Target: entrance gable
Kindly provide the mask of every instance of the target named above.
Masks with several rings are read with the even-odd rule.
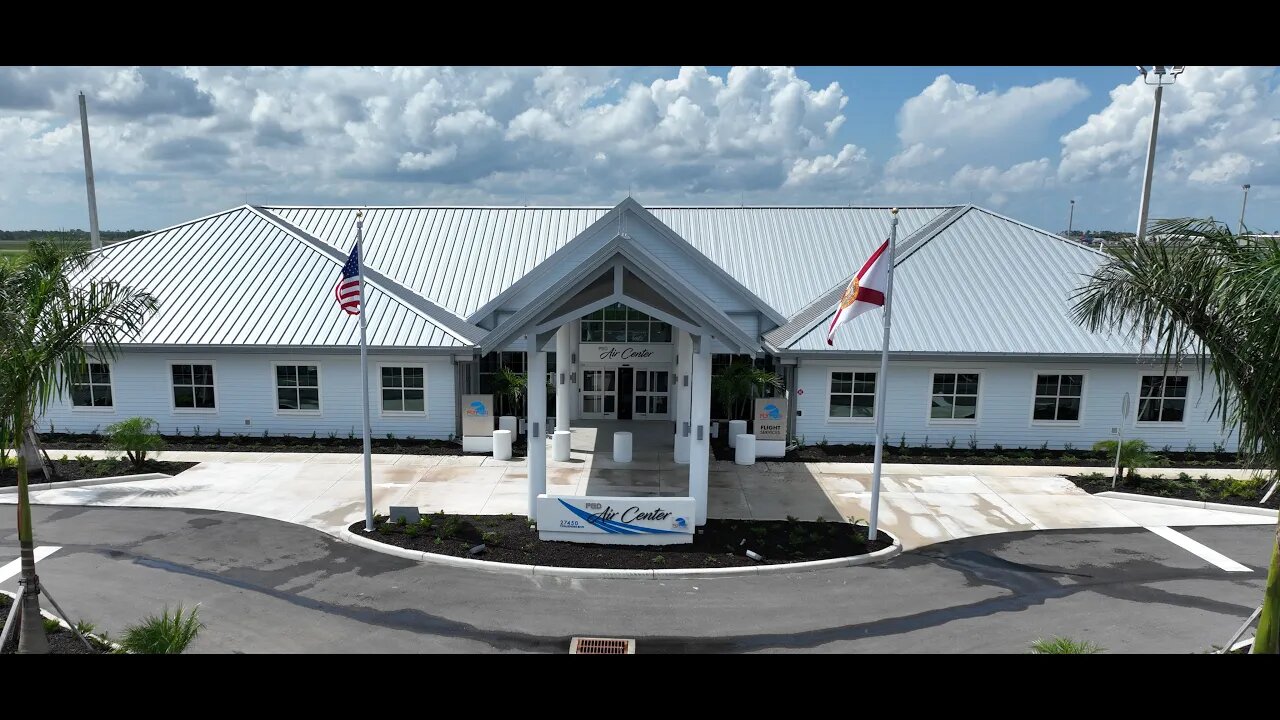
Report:
[[[785,324],[786,318],[766,304],[631,198],[627,198],[587,230],[558,250],[496,298],[472,315],[469,320],[483,326],[494,326],[496,313],[515,311],[525,306],[549,287],[571,274],[588,258],[618,236],[627,237],[691,286],[695,287],[724,313],[760,313],[770,320],[772,325]]]

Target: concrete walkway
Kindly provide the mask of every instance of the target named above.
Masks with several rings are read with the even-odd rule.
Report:
[[[1051,529],[1274,524],[1276,517],[1091,496],[1060,476],[1083,472],[1079,467],[885,464],[881,494],[880,524],[909,549],[943,541],[1000,532]],[[173,478],[33,491],[35,504],[194,508],[244,513],[302,524],[333,534],[364,516],[363,477],[359,453],[165,452],[158,459],[201,463]],[[866,520],[870,515],[870,463],[758,463],[750,467],[714,460],[710,466],[708,514],[712,518]],[[383,513],[392,505],[415,505],[424,510],[471,514],[525,513],[528,478],[524,458],[501,462],[487,456],[435,456],[379,454],[373,456],[374,507]],[[637,432],[633,462],[625,465],[612,461],[610,427],[575,428],[570,462],[548,461],[548,493],[566,495],[658,496],[687,494],[687,467],[670,460],[666,423],[631,423]],[[1187,469],[1189,475],[1242,475],[1241,471]],[[106,457],[104,451],[65,451],[66,456]],[[0,503],[14,503],[14,494],[0,491]],[[1176,476],[1177,467],[1150,470]],[[54,448],[49,454],[57,459],[65,453]]]

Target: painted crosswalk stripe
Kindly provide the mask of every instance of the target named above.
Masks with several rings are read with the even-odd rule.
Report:
[[[0,568],[0,584],[15,576],[20,572],[21,564],[21,558],[17,558]],[[60,549],[62,546],[37,546],[34,551],[34,558],[37,563]]]
[[[1228,572],[1251,572],[1249,568],[1181,533],[1165,526],[1151,526],[1146,528],[1152,532],[1181,547],[1203,559]]]

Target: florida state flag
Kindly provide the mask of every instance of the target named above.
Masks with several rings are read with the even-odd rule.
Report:
[[[873,308],[884,306],[888,261],[885,257],[891,240],[886,239],[876,250],[852,279],[839,300],[827,333],[827,344],[833,346],[833,337],[837,329],[847,321]]]

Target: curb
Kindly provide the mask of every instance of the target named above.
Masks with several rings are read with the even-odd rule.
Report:
[[[29,483],[29,492],[36,492],[45,490],[125,482],[171,478],[171,475],[160,473],[144,473],[135,475],[117,476],[45,483]],[[17,493],[18,489],[15,485],[0,488],[0,494],[11,493]]]
[[[1277,519],[1278,511],[1267,508],[1188,500],[1179,498],[1168,498],[1113,491],[1097,492],[1095,496],[1161,504],[1181,506],[1212,510],[1259,515]]]
[[[71,626],[65,621],[51,612],[41,607],[40,611],[42,616],[48,619],[57,621],[59,625],[69,632],[73,630]],[[119,651],[122,649],[120,645],[114,641],[104,640],[99,636],[93,633],[84,633],[86,637],[111,646],[114,650]],[[0,594],[3,594],[9,597],[11,601],[16,601],[17,597],[16,594],[5,590],[0,590]],[[16,611],[16,607],[11,604],[10,608],[10,612]]]
[[[338,534],[339,539],[371,550],[424,563],[462,568],[497,574],[549,577],[636,579],[671,579],[768,575],[811,571],[863,565],[890,559],[900,554],[903,548],[900,542],[866,555],[793,563],[722,568],[648,569],[571,568],[495,562],[405,549],[384,543],[353,533],[344,527]]]

